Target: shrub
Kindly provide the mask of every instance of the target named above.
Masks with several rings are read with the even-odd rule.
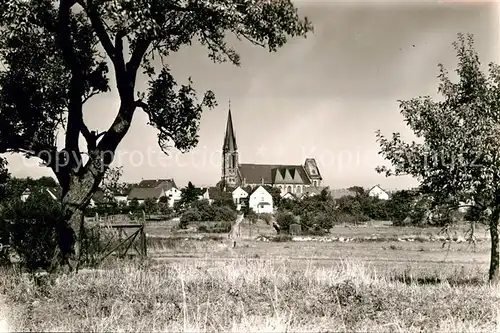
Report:
[[[187,226],[189,222],[196,222],[201,220],[201,216],[199,212],[195,209],[188,209],[181,215],[180,219],[180,223],[179,225],[181,229],[185,229]]]
[[[291,224],[296,223],[296,221],[295,217],[292,213],[288,212],[278,212],[276,218],[276,220],[281,229],[285,231],[288,231]]]
[[[333,227],[333,218],[332,216],[325,213],[320,212],[314,216],[314,224],[318,226],[323,229],[327,229],[328,230]]]
[[[54,255],[57,248],[60,247],[63,252],[70,253],[74,240],[74,235],[72,230],[63,218],[61,206],[58,202],[39,193],[35,192],[24,202],[19,201],[14,201],[5,215],[6,220],[10,221],[8,228],[10,237],[9,244],[19,257],[22,265],[30,271],[49,268]]]
[[[211,220],[220,221],[232,221],[236,219],[236,212],[230,208],[226,206],[212,206],[213,214],[213,219]]]

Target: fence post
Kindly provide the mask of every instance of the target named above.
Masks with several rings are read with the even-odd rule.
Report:
[[[140,234],[141,250],[143,259],[146,259],[147,257],[147,244],[145,230],[145,223],[141,226]]]

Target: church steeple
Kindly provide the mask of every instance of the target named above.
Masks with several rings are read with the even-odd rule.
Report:
[[[236,139],[235,136],[232,121],[230,99],[229,101],[229,107],[227,123],[225,137],[223,146],[223,150],[224,152],[229,151],[236,151],[237,149]]]
[[[232,121],[230,99],[229,101],[229,107],[228,116],[224,141],[222,149],[222,175],[221,179],[225,185],[231,186],[235,186],[238,182],[238,166],[239,166],[237,145]]]

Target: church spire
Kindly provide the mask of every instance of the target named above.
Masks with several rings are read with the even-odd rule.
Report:
[[[231,110],[231,103],[229,99],[229,107],[227,123],[225,137],[223,147],[223,151],[226,151],[233,152],[237,150],[236,138],[235,137],[232,121]]]

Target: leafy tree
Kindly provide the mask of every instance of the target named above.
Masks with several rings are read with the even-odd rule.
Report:
[[[203,107],[211,108],[216,105],[213,93],[209,90],[199,102],[191,81],[184,85],[178,85],[167,64],[157,71],[152,64],[153,58],[159,58],[164,65],[168,56],[196,40],[207,48],[209,58],[216,62],[230,62],[239,66],[241,57],[226,43],[226,35],[230,33],[273,52],[284,45],[290,37],[304,36],[313,29],[307,18],[301,19],[291,0],[262,1],[258,0],[243,1],[225,0],[154,1],[52,0],[11,0],[2,2],[0,14],[0,61],[3,65],[0,71],[0,111],[2,118],[0,129],[0,153],[15,152],[40,159],[52,169],[62,188],[64,216],[77,232],[78,240],[84,236],[83,213],[113,159],[117,147],[127,133],[136,110],[141,107],[149,117],[149,123],[158,130],[158,143],[164,152],[172,145],[184,152],[197,145],[199,123]],[[112,81],[119,94],[120,102],[115,119],[109,128],[100,134],[93,130],[84,122],[85,104],[93,96],[110,91],[110,73],[115,74]],[[136,91],[136,78],[142,73],[149,79],[147,91]],[[56,132],[61,127],[65,128],[64,149],[58,150],[56,143]],[[86,148],[82,149],[79,144],[80,135],[86,140]],[[74,258],[78,264],[79,249],[76,245]],[[71,253],[62,253],[64,262]]]
[[[181,196],[180,203],[184,205],[189,206],[194,202],[198,201],[199,197],[202,193],[201,189],[196,187],[190,182],[189,181],[187,185],[185,188],[181,189]]]
[[[401,112],[406,122],[420,140],[420,143],[414,142],[408,143],[403,141],[399,133],[394,133],[391,138],[386,138],[378,130],[376,139],[380,145],[380,153],[392,164],[392,168],[378,167],[378,172],[384,172],[387,176],[407,174],[417,178],[421,183],[421,191],[432,196],[435,204],[442,204],[457,208],[461,202],[470,202],[481,211],[490,210],[489,223],[491,238],[491,254],[489,280],[496,285],[500,280],[500,248],[498,223],[500,215],[500,78],[500,66],[490,63],[488,74],[481,72],[479,56],[474,48],[473,36],[460,34],[453,45],[457,53],[458,61],[457,71],[459,81],[453,82],[443,66],[439,65],[439,83],[438,92],[443,98],[437,101],[428,96],[420,97],[405,101],[400,101]]]
[[[264,185],[263,187],[271,194],[274,206],[279,206],[279,205],[281,198],[281,191],[279,188],[268,185]]]
[[[359,186],[353,186],[347,189],[350,191],[352,191],[356,193],[356,195],[361,196],[367,196],[368,194],[363,187]]]
[[[115,194],[123,192],[123,184],[120,184],[119,181],[123,173],[123,169],[121,166],[113,168],[111,167],[107,169],[103,176],[100,186],[101,190],[104,192],[104,196],[107,201],[111,202],[115,200]]]
[[[155,200],[150,198],[147,198],[144,202],[144,209],[146,214],[154,214],[157,210],[157,204]]]

